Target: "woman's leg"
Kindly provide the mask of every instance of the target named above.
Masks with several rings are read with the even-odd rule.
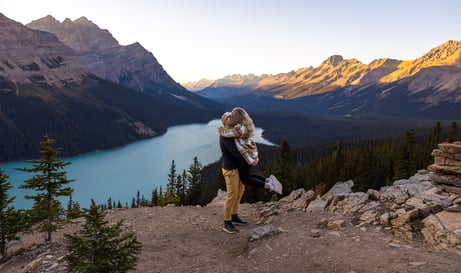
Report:
[[[248,166],[240,166],[238,170],[240,179],[241,180],[243,184],[250,186],[265,188],[265,178],[259,175],[251,173],[251,168],[248,164]]]

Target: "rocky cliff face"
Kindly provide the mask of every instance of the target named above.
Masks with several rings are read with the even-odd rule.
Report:
[[[61,86],[67,83],[74,82],[80,82],[87,73],[85,69],[81,66],[73,50],[69,47],[65,45],[54,35],[50,33],[31,29],[25,27],[21,24],[9,19],[0,13],[0,35],[1,39],[0,48],[0,79],[3,91],[20,91],[15,87],[19,83],[47,84],[53,86]]]
[[[27,24],[28,27],[53,33],[64,43],[76,51],[79,60],[84,67],[97,76],[121,84],[139,91],[153,94],[165,92],[165,88],[172,90],[178,92],[181,88],[163,69],[154,56],[138,43],[136,43],[126,46],[119,45],[116,39],[112,36],[108,30],[102,29],[84,16],[74,21],[66,19],[61,23],[51,16],[47,16]],[[164,87],[164,88],[158,88],[158,84]]]
[[[48,16],[31,22],[27,26],[32,28],[53,33],[62,41],[76,52],[79,61],[83,67],[93,74],[99,77],[130,88],[137,91],[151,95],[165,101],[179,105],[216,111],[217,105],[213,102],[190,92],[180,85],[170,77],[157,60],[152,53],[148,51],[137,42],[127,46],[121,46],[108,30],[101,29],[91,21],[84,17],[82,17],[74,21],[66,19],[61,23],[51,16]]]

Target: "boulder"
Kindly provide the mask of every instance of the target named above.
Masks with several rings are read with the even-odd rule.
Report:
[[[455,213],[446,211],[442,211],[436,214],[432,214],[427,217],[422,221],[423,227],[421,231],[426,241],[431,245],[437,248],[449,251],[455,252],[461,255],[461,213]]]

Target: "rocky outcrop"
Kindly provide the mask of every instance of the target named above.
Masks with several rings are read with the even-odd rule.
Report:
[[[321,196],[315,196],[312,190],[297,189],[289,195],[261,211],[259,223],[266,224],[271,222],[270,218],[278,214],[280,210],[301,210],[307,213],[326,210],[353,218],[353,222],[357,227],[364,228],[372,227],[381,230],[388,230],[401,239],[410,240],[416,240],[422,237],[429,244],[436,248],[461,254],[461,200],[458,167],[461,151],[461,143],[443,143],[431,154],[435,157],[434,164],[428,167],[429,170],[421,170],[410,178],[395,181],[393,185],[384,187],[378,190],[370,189],[366,192],[352,192],[353,181],[338,182],[328,192]],[[326,226],[337,225],[339,223],[327,221]]]
[[[461,255],[461,213],[456,212],[461,202],[461,196],[457,194],[448,192],[435,185],[431,178],[437,175],[426,170],[422,170],[408,179],[395,181],[392,186],[383,187],[379,190],[370,190],[366,192],[352,192],[353,181],[339,182],[328,192],[316,198],[306,198],[305,190],[296,190],[288,196],[281,199],[277,204],[278,209],[291,210],[296,209],[308,212],[326,210],[353,217],[355,226],[363,228],[372,227],[392,231],[396,236],[408,240],[414,240],[422,235],[429,244],[437,248],[455,252]],[[268,218],[265,214],[261,213],[262,218]]]
[[[428,170],[432,171],[434,173],[431,177],[434,183],[446,191],[455,193],[461,195],[461,142],[456,142],[452,143],[442,143],[438,144],[438,149],[433,150],[432,155],[434,158],[434,164],[428,166]]]

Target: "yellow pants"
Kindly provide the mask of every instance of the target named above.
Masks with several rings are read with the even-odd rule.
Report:
[[[240,201],[243,195],[245,187],[243,183],[240,181],[239,176],[238,169],[228,170],[222,169],[222,172],[225,179],[227,192],[226,199],[224,205],[224,221],[230,221],[232,215],[237,213],[239,207]]]

